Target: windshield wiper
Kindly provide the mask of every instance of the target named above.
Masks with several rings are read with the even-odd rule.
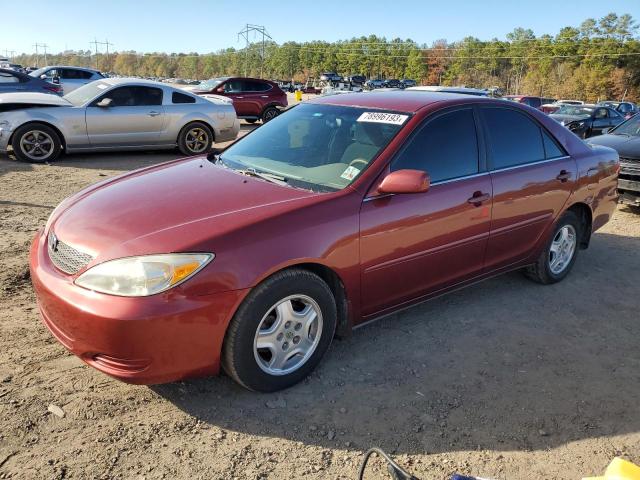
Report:
[[[286,177],[266,172],[258,171],[254,168],[250,167],[251,168],[240,169],[230,166],[222,157],[221,153],[211,152],[207,158],[214,163],[218,163],[227,168],[243,175],[250,176],[263,179],[275,184],[283,186],[288,186],[287,179]]]
[[[233,169],[237,172],[244,175],[251,176],[263,179],[282,186],[287,186],[287,180],[285,177],[270,173],[266,172],[260,172],[253,168],[246,169]]]

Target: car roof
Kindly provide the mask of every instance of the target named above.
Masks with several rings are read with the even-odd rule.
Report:
[[[100,82],[115,86],[117,85],[128,84],[151,85],[161,87],[176,88],[161,82],[151,80],[132,77],[119,77],[117,78],[109,77],[97,80]]]
[[[85,67],[76,66],[62,65],[51,65],[49,66],[43,67],[40,69],[46,69],[61,68],[78,70],[90,72],[100,73],[99,70],[91,68]]]
[[[383,91],[348,93],[337,95],[323,96],[308,101],[308,103],[337,105],[342,106],[349,106],[399,111],[407,113],[414,113],[423,108],[429,105],[445,101],[458,101],[472,102],[480,100],[489,101],[502,102],[502,100],[464,94],[414,90],[395,90],[391,91]]]

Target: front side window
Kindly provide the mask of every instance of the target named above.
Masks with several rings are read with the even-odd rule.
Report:
[[[413,136],[407,146],[391,164],[391,171],[407,169],[423,170],[429,174],[431,182],[437,182],[478,173],[479,169],[478,144],[473,112],[470,108],[443,114],[430,121]]]
[[[222,164],[236,170],[261,172],[278,176],[290,186],[310,189],[316,191],[332,191],[341,189],[352,183],[371,163],[401,129],[410,115],[362,108],[307,103],[299,105],[273,119],[227,149],[219,158]]]
[[[120,87],[113,89],[98,99],[93,103],[98,103],[104,98],[109,98],[112,100],[111,107],[136,106],[145,106],[162,105],[162,89],[150,87],[130,86],[132,87]]]
[[[489,142],[489,149],[492,169],[500,169],[534,162],[546,159],[540,127],[526,115],[515,110],[504,108],[482,108],[482,112]]]
[[[231,80],[233,81],[229,81],[224,84],[224,89],[225,93],[240,93],[244,91],[246,91],[245,88],[245,82],[240,80]]]
[[[596,110],[594,116],[595,119],[604,119],[608,117],[608,110],[605,108],[600,108]]]

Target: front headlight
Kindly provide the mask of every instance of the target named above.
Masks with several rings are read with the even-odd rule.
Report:
[[[75,280],[75,284],[90,290],[113,295],[135,297],[153,295],[167,290],[183,282],[194,275],[213,259],[215,255],[208,253],[176,253],[131,257],[108,261],[90,268]]]

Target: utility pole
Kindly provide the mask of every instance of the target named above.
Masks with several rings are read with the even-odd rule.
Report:
[[[243,30],[238,33],[238,39],[243,38],[245,41],[245,76],[248,76],[249,50],[250,41],[249,38],[249,34],[254,32],[254,39],[256,35],[262,35],[261,44],[261,55],[260,76],[263,77],[263,72],[265,53],[265,38],[272,40],[272,37],[267,32],[265,27],[260,25],[246,24]]]
[[[35,43],[33,46],[35,47],[36,53],[36,67],[39,67],[39,47],[42,47],[44,50],[44,57],[45,67],[47,64],[47,55],[46,50],[48,46],[49,45],[45,44]]]
[[[89,41],[90,45],[94,45],[95,51],[95,67],[97,71],[99,69],[98,60],[98,45],[102,45],[106,46],[107,67],[108,65],[109,67],[109,46],[113,46],[114,44],[109,42],[106,38],[104,42],[97,41],[97,40],[94,36],[94,41],[90,42]]]
[[[94,45],[95,49],[95,67],[97,71],[98,69],[98,44],[103,42],[98,42],[96,38],[94,36],[94,41],[89,43]]]

